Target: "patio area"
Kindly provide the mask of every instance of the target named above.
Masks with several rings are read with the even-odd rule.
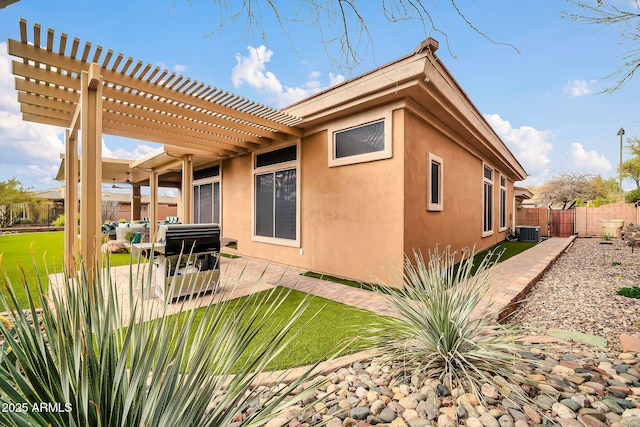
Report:
[[[371,311],[377,314],[391,316],[395,314],[387,307],[385,295],[374,292],[302,275],[307,270],[249,257],[230,258],[220,257],[220,284],[216,293],[208,294],[193,298],[186,298],[173,303],[165,304],[155,296],[155,290],[141,285],[150,283],[155,286],[155,278],[154,267],[149,273],[149,264],[145,263],[132,267],[128,266],[112,267],[110,271],[112,281],[116,286],[124,323],[129,323],[130,301],[140,302],[148,294],[151,298],[144,299],[143,310],[144,319],[148,320],[158,316],[166,306],[167,314],[173,314],[182,309],[191,309],[207,305],[212,298],[217,302],[238,298],[278,286],[283,286],[355,307]],[[500,318],[504,318],[515,308],[515,304],[523,299],[528,291],[558,257],[571,245],[575,237],[566,238],[554,238],[546,240],[525,252],[498,264],[490,270],[493,285],[477,309],[478,314],[483,313],[492,302],[500,308]],[[62,282],[62,276],[58,274],[50,276],[50,292],[58,287]],[[132,284],[133,298],[130,298],[130,282]]]

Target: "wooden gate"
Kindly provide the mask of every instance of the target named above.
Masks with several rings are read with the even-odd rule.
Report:
[[[549,211],[550,233],[551,237],[568,237],[575,234],[575,209],[557,210],[550,209]]]

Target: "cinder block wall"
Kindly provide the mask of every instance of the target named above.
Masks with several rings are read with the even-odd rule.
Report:
[[[620,219],[624,220],[624,226],[631,223],[636,224],[640,223],[640,209],[631,204],[620,202],[619,203],[606,205],[597,208],[587,207],[580,207],[576,208],[576,230],[579,237],[590,237],[601,236],[603,232],[602,224],[600,220]]]

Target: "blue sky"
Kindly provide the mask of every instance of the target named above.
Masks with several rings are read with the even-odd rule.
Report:
[[[65,1],[23,0],[0,10],[0,181],[16,176],[25,186],[40,189],[56,187],[61,183],[53,181],[63,149],[63,129],[22,122],[5,42],[9,38],[19,39],[18,24],[20,17],[54,30],[133,57],[266,104],[281,107],[352,76],[360,74],[409,53],[429,34],[440,41],[439,57],[530,174],[524,185],[537,185],[562,172],[586,172],[615,178],[619,155],[618,128],[625,127],[626,137],[640,136],[640,112],[637,101],[640,87],[640,75],[614,94],[599,94],[614,81],[602,79],[616,69],[629,46],[622,44],[616,27],[599,29],[561,18],[561,12],[576,8],[565,0],[506,0],[460,1],[460,8],[474,25],[494,40],[512,44],[519,50],[489,42],[463,22],[447,0],[436,2],[430,10],[437,27],[448,35],[448,43],[440,32],[426,32],[419,22],[388,23],[383,17],[378,1],[358,2],[370,27],[371,45],[364,39],[359,50],[363,61],[353,69],[339,67],[339,51],[335,45],[324,46],[317,33],[309,23],[293,24],[286,35],[263,8],[264,35],[249,33],[243,20],[231,21],[219,31],[220,12],[211,1],[114,1],[103,3],[72,0]],[[155,148],[153,144],[104,135],[104,156],[135,159]],[[622,7],[633,7],[633,0],[613,0]],[[290,9],[295,2],[277,2]],[[633,188],[631,181],[624,183],[625,190]],[[325,34],[331,37],[332,29],[325,26]]]

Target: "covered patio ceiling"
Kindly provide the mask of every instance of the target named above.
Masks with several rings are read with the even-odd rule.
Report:
[[[99,64],[103,88],[102,111],[102,133],[196,150],[215,158],[225,158],[245,153],[273,143],[302,135],[302,131],[294,126],[302,119],[222,90],[143,62],[86,42],[83,46],[78,38],[71,39],[63,32],[57,38],[53,28],[43,32],[39,24],[33,24],[33,39],[29,42],[26,19],[20,21],[20,41],[8,39],[8,54],[22,59],[12,64],[23,120],[71,128],[80,98],[80,72],[88,70],[90,62]]]
[[[80,255],[89,267],[86,275],[92,279],[96,271],[91,265],[100,265],[101,220],[101,183],[113,179],[123,183],[122,177],[109,177],[110,174],[132,172],[131,165],[147,172],[150,191],[150,220],[153,225],[157,217],[157,191],[160,176],[180,175],[184,216],[187,221],[191,218],[193,168],[202,160],[209,162],[245,154],[261,148],[302,137],[303,131],[296,127],[302,119],[180,75],[86,42],[82,44],[78,38],[71,39],[64,32],[57,36],[53,29],[42,30],[39,24],[33,24],[31,41],[26,20],[19,21],[20,40],[8,39],[8,53],[18,59],[11,62],[23,120],[66,128],[64,167],[64,180],[68,182],[80,177],[81,198],[75,185],[65,185],[65,216],[75,218],[80,199]],[[134,165],[117,162],[102,164],[102,134],[106,134],[163,144],[161,152]],[[76,221],[66,221],[65,226],[65,265],[69,273],[76,268],[78,227]],[[143,183],[143,178],[131,173],[131,179]],[[78,156],[79,140],[82,144],[82,155]]]
[[[175,146],[163,146],[136,160],[131,160],[112,158],[102,158],[102,183],[129,184],[143,186],[149,186],[149,170],[159,170],[159,187],[180,188],[182,180],[181,160],[188,155],[192,156],[194,170],[206,168],[218,162],[206,153],[199,153],[195,151]],[[65,182],[65,156],[61,154],[61,162],[55,180]],[[80,160],[78,160],[77,176],[79,181]]]

